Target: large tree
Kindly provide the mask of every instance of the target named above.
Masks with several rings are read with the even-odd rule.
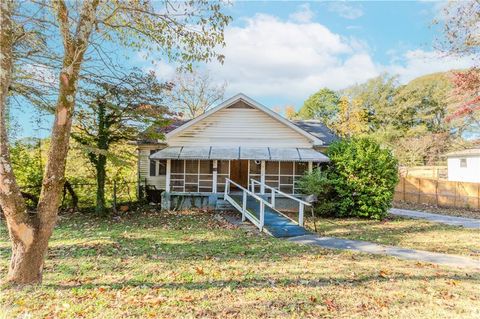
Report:
[[[144,74],[137,70],[114,79],[93,78],[89,80],[88,87],[82,90],[83,96],[80,100],[81,104],[75,120],[72,136],[79,144],[83,146],[95,171],[97,187],[96,196],[96,213],[105,214],[105,185],[107,178],[107,162],[109,158],[120,157],[125,154],[115,154],[111,151],[111,147],[116,144],[134,140],[142,133],[154,134],[156,132],[146,132],[147,128],[153,126],[157,127],[165,124],[167,120],[164,116],[169,112],[164,103],[166,92],[170,90],[170,85],[159,83],[154,73]],[[149,135],[153,138],[160,138],[160,136]]]
[[[339,105],[339,113],[335,123],[332,124],[334,131],[339,135],[343,137],[352,137],[364,134],[368,131],[368,125],[366,113],[360,101],[356,99],[350,100],[346,97],[341,97]]]
[[[339,135],[349,137],[364,135],[368,135],[381,144],[390,146],[394,151],[402,164],[421,164],[437,162],[442,154],[449,150],[452,141],[457,141],[459,137],[466,128],[464,121],[446,121],[448,113],[452,107],[450,73],[439,73],[425,76],[415,79],[405,85],[398,85],[396,77],[385,74],[336,93],[340,98],[334,114],[334,122],[328,125]],[[415,148],[416,152],[411,152],[408,147]],[[329,121],[328,116],[324,121]]]
[[[369,80],[363,83],[354,85],[343,90],[339,94],[341,97],[346,98],[353,103],[357,103],[359,108],[363,109],[366,127],[363,131],[371,132],[375,131],[379,128],[389,123],[388,122],[390,114],[393,110],[393,99],[396,93],[397,87],[397,78],[386,73]]]
[[[389,145],[394,149],[402,165],[413,165],[436,164],[446,152],[450,150],[453,141],[458,140],[466,127],[461,123],[450,123],[445,120],[453,103],[449,98],[452,87],[449,78],[451,73],[436,73],[417,78],[399,87],[393,101],[393,107],[386,118],[385,125],[373,133],[382,143]]]
[[[327,88],[322,88],[317,92],[312,95],[305,101],[303,105],[300,109],[297,115],[299,118],[306,119],[316,119],[321,121],[328,127],[333,130],[336,130],[335,123],[337,122],[339,114],[340,98],[336,92]]]
[[[395,110],[393,114],[397,125],[397,127],[416,131],[437,133],[448,131],[449,127],[445,122],[445,118],[448,111],[449,103],[448,98],[451,88],[451,84],[446,73],[436,73],[416,78],[407,84],[400,87],[395,98]]]
[[[213,81],[209,73],[205,71],[196,70],[192,72],[182,72],[177,75],[172,82],[173,87],[168,95],[171,103],[172,108],[182,115],[181,116],[187,119],[191,119],[201,115],[204,113],[217,102],[223,99],[226,86],[226,83],[222,83],[218,84]]]
[[[189,67],[196,61],[223,60],[223,56],[217,54],[216,47],[223,44],[223,31],[230,18],[221,12],[221,3],[202,0],[185,2],[117,1],[90,0],[66,2],[62,0],[55,0],[50,3],[45,2],[19,3],[17,7],[11,0],[3,0],[0,6],[0,191],[0,204],[4,213],[12,244],[12,252],[7,281],[18,284],[41,283],[44,262],[49,240],[56,222],[64,180],[66,161],[78,87],[84,64],[87,56],[93,58],[107,47],[122,45],[130,48],[154,53],[158,52]],[[55,116],[52,127],[51,142],[38,205],[35,214],[28,213],[11,167],[6,124],[6,112],[7,98],[11,86],[14,61],[13,49],[16,41],[21,40],[18,17],[26,17],[26,22],[33,20],[40,21],[51,36],[46,43],[53,52],[60,44],[61,70],[52,70],[58,74],[56,101],[53,106]],[[31,8],[36,6],[41,14],[31,15]]]
[[[443,33],[439,43],[442,51],[452,56],[472,59],[474,65],[467,70],[460,70],[452,72],[452,83],[454,87],[451,93],[452,98],[456,102],[447,119],[449,121],[453,121],[458,120],[467,122],[471,125],[471,129],[480,129],[480,13],[480,0],[472,0],[470,1],[450,1],[444,8],[442,13],[443,19],[437,22],[442,23],[443,29]]]

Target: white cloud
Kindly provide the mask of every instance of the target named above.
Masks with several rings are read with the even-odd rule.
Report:
[[[350,20],[356,19],[360,17],[364,14],[363,10],[360,7],[349,4],[342,2],[334,2],[330,4],[328,8],[329,10],[338,14],[342,17],[348,19],[352,19]]]
[[[306,4],[300,5],[297,11],[296,11],[289,15],[289,19],[295,22],[302,23],[307,23],[311,21],[314,15],[313,11],[310,8],[310,6],[307,2]]]
[[[419,50],[409,50],[400,57],[396,57],[393,63],[385,67],[386,71],[392,74],[398,74],[400,82],[405,83],[419,76],[437,72],[442,72],[454,69],[461,69],[473,66],[473,59],[470,57],[459,57],[449,56],[437,51],[426,51],[417,49]]]
[[[228,82],[226,97],[241,92],[261,100],[271,99],[299,103],[322,87],[328,87],[332,89],[342,89],[354,84],[361,83],[384,72],[399,75],[399,80],[404,83],[424,74],[468,67],[474,63],[468,58],[461,59],[443,56],[440,52],[417,50],[403,51],[396,48],[387,51],[390,62],[383,65],[375,61],[368,47],[361,39],[353,37],[345,37],[333,32],[322,24],[297,18],[290,17],[285,21],[271,15],[258,14],[245,20],[245,26],[231,26],[225,31],[226,47],[221,50],[226,57],[224,65],[213,63],[208,65],[209,72],[218,83]],[[152,68],[162,80],[169,80],[175,75],[176,67],[164,61],[159,61]],[[308,9],[308,6],[302,6],[299,11]]]
[[[172,79],[175,75],[177,70],[177,67],[172,63],[168,63],[167,61],[161,60],[157,60],[159,61],[154,61],[152,65],[146,68],[145,67],[146,71],[154,71],[158,79],[162,80],[163,81],[168,81]]]
[[[231,27],[225,32],[227,46],[222,50],[226,57],[225,65],[211,65],[211,74],[217,76],[221,82],[225,79],[228,83],[227,94],[233,94],[241,92],[255,96],[280,96],[295,99],[304,98],[321,87],[328,86],[334,89],[339,89],[363,81],[376,75],[380,72],[368,53],[365,45],[356,39],[343,37],[331,31],[320,23],[295,23],[291,21],[283,21],[270,15],[259,14],[247,19],[245,27]]]

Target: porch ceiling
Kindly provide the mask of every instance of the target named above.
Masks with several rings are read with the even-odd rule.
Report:
[[[219,147],[215,146],[197,147],[188,147],[168,147],[155,153],[150,156],[151,159],[185,159],[214,160],[236,160],[240,159],[257,160],[282,161],[302,161],[327,162],[330,160],[323,154],[313,149],[305,148],[283,148],[261,147]]]

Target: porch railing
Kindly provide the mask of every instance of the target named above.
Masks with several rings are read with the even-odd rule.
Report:
[[[305,206],[311,206],[311,204],[296,197],[290,194],[285,193],[275,188],[260,182],[252,178],[250,183],[251,187],[250,192],[256,195],[255,192],[255,185],[259,185],[262,191],[262,186],[270,190],[271,194],[270,202],[268,206],[275,209],[276,199],[276,194],[283,196],[281,197],[286,197],[298,202],[299,207],[298,212],[298,224],[303,227],[304,225],[304,214]],[[291,217],[285,216],[289,218]]]
[[[264,199],[238,184],[227,178],[226,179],[224,197],[223,198],[231,204],[242,213],[242,221],[249,220],[255,225],[262,231],[264,226],[265,216],[265,206],[273,207],[270,203]],[[259,202],[259,216],[258,218],[252,213],[247,209],[247,196],[250,196]],[[240,205],[235,199],[231,197],[231,185],[236,186],[242,193],[242,204]]]

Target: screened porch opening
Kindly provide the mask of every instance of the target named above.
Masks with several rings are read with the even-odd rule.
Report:
[[[206,160],[171,160],[171,169],[170,186],[172,191],[179,192],[212,192],[213,178],[213,166],[212,161]]]
[[[265,184],[281,191],[288,194],[299,194],[300,192],[297,186],[296,187],[296,183],[308,170],[308,162],[293,162],[271,161],[267,161],[265,164]]]
[[[246,169],[238,169],[232,173],[232,169],[238,168],[234,161],[226,160],[171,160],[170,173],[170,190],[174,192],[182,192],[223,193],[225,188],[225,182],[226,178],[248,180],[254,179],[260,182],[264,180],[265,184],[288,194],[301,194],[296,183],[309,169],[309,162],[275,161],[267,161],[251,160],[245,161]],[[242,176],[237,176],[240,171]]]

